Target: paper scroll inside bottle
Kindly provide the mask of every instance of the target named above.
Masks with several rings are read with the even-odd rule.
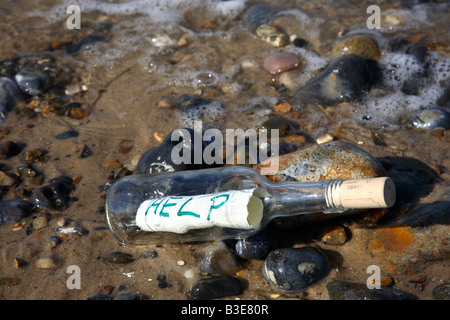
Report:
[[[137,212],[136,219],[137,226],[143,231],[158,232],[169,232],[181,234],[190,230],[208,228],[216,226],[225,228],[244,229],[255,229],[259,228],[263,213],[263,203],[259,197],[262,196],[260,189],[248,189],[246,190],[234,190],[212,194],[199,195],[193,196],[170,196],[157,199],[147,200],[141,203]]]

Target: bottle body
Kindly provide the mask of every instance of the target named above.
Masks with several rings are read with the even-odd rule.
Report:
[[[256,233],[267,225],[273,218],[303,214],[319,214],[325,211],[332,213],[346,211],[343,207],[335,203],[330,195],[333,188],[338,188],[342,180],[329,180],[311,183],[290,182],[282,183],[274,183],[261,176],[255,171],[246,167],[233,166],[219,168],[146,175],[133,175],[122,178],[109,189],[106,201],[106,213],[108,225],[111,231],[122,243],[140,244],[213,240],[247,237]],[[169,213],[168,209],[177,209],[178,215],[197,210],[183,208],[191,198],[200,195],[216,195],[222,192],[241,191],[258,190],[257,196],[260,200],[262,207],[260,215],[256,223],[251,224],[247,227],[232,227],[220,225],[203,226],[198,222],[209,219],[209,216],[197,214],[190,229],[180,232],[150,231],[141,225],[138,212],[144,210],[150,219],[157,216],[161,221],[173,219],[174,213]],[[209,213],[218,206],[217,203],[211,202]],[[163,204],[155,199],[166,199]],[[146,206],[142,208],[144,201]]]

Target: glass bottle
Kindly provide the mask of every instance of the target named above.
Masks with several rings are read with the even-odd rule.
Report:
[[[217,168],[145,175],[129,175],[115,182],[108,191],[106,202],[106,218],[110,230],[120,242],[131,244],[155,244],[167,242],[181,242],[243,238],[255,234],[269,224],[274,218],[298,215],[305,215],[309,218],[316,216],[320,218],[337,215],[352,209],[382,208],[392,206],[395,201],[395,186],[391,179],[387,177],[347,181],[340,179],[325,180],[318,182],[273,182],[250,168],[241,166],[230,166]]]

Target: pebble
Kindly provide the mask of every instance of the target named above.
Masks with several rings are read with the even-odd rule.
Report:
[[[14,81],[6,77],[0,77],[0,118],[4,118],[7,112],[11,110],[14,107],[19,90],[18,87]]]
[[[38,149],[35,149],[27,151],[23,153],[22,154],[22,158],[28,163],[33,163],[39,161],[43,155],[44,154],[42,150]]]
[[[304,247],[300,248],[283,248],[272,251],[265,260],[263,268],[263,273],[268,282],[276,288],[289,293],[297,293],[302,291],[326,277],[330,271],[331,267],[327,259],[323,253],[317,249],[312,247]]]
[[[299,58],[295,55],[287,52],[278,52],[265,57],[263,65],[264,69],[273,74],[277,74],[297,68],[299,66],[300,62]]]
[[[12,187],[16,185],[17,183],[17,181],[15,177],[14,176],[3,171],[0,171],[0,186],[3,187]]]
[[[39,259],[38,259],[35,264],[37,268],[42,269],[55,269],[59,267],[60,265],[60,261],[58,258],[54,257],[44,257]]]
[[[5,160],[17,155],[22,151],[22,145],[13,141],[6,141],[0,144],[0,160]]]
[[[67,130],[69,131],[65,131],[55,136],[55,139],[59,140],[63,140],[65,139],[77,137],[79,136],[79,132],[75,130]]]
[[[359,97],[364,93],[369,91],[371,79],[372,75],[368,65],[361,57],[352,54],[348,54],[339,57],[329,64],[325,69],[308,81],[305,85],[294,93],[292,104],[297,107],[303,106],[309,104],[333,105],[339,103],[351,101]]]
[[[14,259],[14,264],[15,268],[21,268],[27,265],[28,263],[22,259],[17,257],[15,258]]]
[[[159,274],[156,279],[158,282],[158,286],[159,288],[163,288],[172,287],[172,284],[168,281],[167,276],[163,274]]]
[[[450,282],[446,282],[434,287],[434,288],[432,292],[433,297],[437,300],[450,300]]]
[[[382,54],[380,49],[376,40],[370,37],[362,35],[354,35],[341,40],[338,44],[334,46],[331,52],[334,55],[353,54],[357,55],[366,60],[378,60]]]
[[[41,215],[37,217],[33,220],[33,227],[35,230],[39,230],[47,226],[48,224],[48,220],[46,216],[45,215]]]
[[[194,253],[194,258],[195,256],[197,262],[197,266],[200,271],[205,272],[212,275],[214,274],[223,275],[235,275],[242,267],[236,257],[229,249],[226,245],[224,241],[217,241],[213,243],[202,247],[197,248]]]
[[[266,24],[262,24],[264,25],[260,25],[256,30],[256,33],[261,39],[275,47],[281,47],[286,46],[289,42],[289,36],[284,33],[277,28],[273,26]]]
[[[2,227],[6,222],[10,221],[14,221],[19,222],[23,218],[30,215],[33,210],[33,205],[29,202],[24,200],[18,199],[13,199],[15,200],[0,201],[0,227]]]
[[[28,68],[27,66],[21,70],[15,75],[15,79],[17,84],[22,91],[27,94],[33,96],[41,94],[45,92],[49,85],[49,78],[46,72],[42,70]]]
[[[284,154],[279,157],[279,168],[273,175],[269,175],[270,179],[276,181],[284,181],[295,180],[303,182],[314,182],[326,179],[332,179],[341,178],[345,180],[372,178],[386,175],[386,172],[381,162],[359,147],[349,142],[333,141],[303,148],[291,153]],[[264,167],[265,163],[264,161],[253,168],[257,171]],[[269,158],[266,162],[271,162]]]
[[[72,179],[66,176],[59,176],[59,177],[52,179],[49,184],[43,186],[35,189],[30,198],[30,201],[35,204],[37,208],[46,208],[53,209],[61,211],[66,209],[68,207],[70,199],[70,194],[75,188]]]
[[[190,149],[191,148],[190,163],[185,163],[175,164],[172,160],[172,149],[183,141],[183,136],[180,136],[179,140],[175,141],[171,141],[172,133],[168,134],[161,144],[156,147],[151,148],[143,154],[138,163],[135,170],[136,174],[143,174],[145,173],[150,174],[157,173],[199,169],[207,167],[207,165],[203,163],[199,164],[194,164],[194,151],[196,147],[194,137],[194,130],[190,129],[186,129],[190,136],[190,141],[188,136],[184,137],[191,143]],[[177,129],[176,131],[181,129]]]
[[[450,113],[444,109],[436,108],[431,108],[419,112],[416,114],[412,122],[414,127],[419,129],[430,130],[446,130],[450,128]]]
[[[114,300],[148,300],[148,296],[142,294],[137,292],[124,292],[126,293],[121,293],[114,297]]]
[[[196,300],[209,300],[223,298],[227,297],[240,295],[243,291],[242,285],[238,279],[234,277],[228,276],[213,276],[213,277],[202,279],[196,282],[193,286],[190,292],[191,299]]]
[[[272,251],[277,248],[278,245],[275,234],[272,229],[266,228],[260,232],[255,235],[245,238],[237,240],[234,246],[234,250],[238,257],[245,259],[262,259],[266,258],[268,254]]]
[[[407,292],[402,291],[397,289],[382,287],[379,289],[368,289],[366,284],[353,283],[342,281],[332,281],[326,285],[329,294],[330,300],[416,300],[417,298],[413,295]]]
[[[86,299],[89,300],[113,300],[113,298],[105,294],[95,294],[90,296]]]
[[[326,244],[331,245],[341,245],[346,243],[347,241],[347,236],[345,228],[341,226],[337,226],[339,227],[330,227],[326,228],[322,236],[321,241]]]
[[[116,251],[112,251],[108,253],[107,253],[104,258],[108,263],[115,264],[127,264],[132,262],[136,259],[131,254],[123,252]]]
[[[274,15],[280,10],[278,7],[266,4],[256,4],[251,6],[244,12],[243,17],[243,21],[248,25],[255,28],[263,24],[270,22]]]

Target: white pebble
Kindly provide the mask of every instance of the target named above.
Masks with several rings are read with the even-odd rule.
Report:
[[[186,264],[185,261],[181,260],[179,260],[178,262],[177,260],[177,265],[180,266],[184,266]]]

